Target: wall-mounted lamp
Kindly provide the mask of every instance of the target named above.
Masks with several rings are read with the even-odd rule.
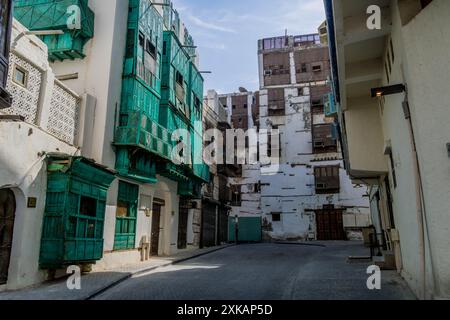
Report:
[[[403,84],[397,84],[399,85],[385,86],[387,87],[372,88],[371,91],[371,96],[372,98],[379,97],[401,93],[406,91],[406,86]]]

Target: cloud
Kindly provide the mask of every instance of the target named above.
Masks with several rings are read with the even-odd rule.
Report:
[[[218,25],[211,23],[205,21],[199,18],[189,14],[187,17],[192,23],[198,27],[210,30],[222,32],[231,33],[237,33],[235,30]]]
[[[223,43],[206,43],[208,44],[200,45],[201,48],[205,48],[219,50],[224,50],[228,47]]]

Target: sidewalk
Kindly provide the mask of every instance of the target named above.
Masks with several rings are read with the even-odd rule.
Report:
[[[230,245],[223,246],[184,252],[178,254],[170,257],[158,257],[152,258],[148,261],[133,265],[128,266],[120,269],[101,272],[90,273],[82,276],[81,283],[81,290],[68,290],[66,283],[67,279],[63,279],[45,283],[37,286],[16,291],[0,292],[0,300],[86,300],[92,298],[119,283],[133,276],[159,268],[183,262],[201,256],[230,247]]]

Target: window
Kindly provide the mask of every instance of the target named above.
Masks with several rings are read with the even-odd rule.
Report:
[[[393,44],[392,37],[390,40],[391,58],[392,56],[392,64],[394,64],[395,60],[395,56]]]
[[[299,97],[304,95],[304,92],[303,88],[298,88],[298,95]]]
[[[179,71],[176,71],[176,82],[180,85],[184,87],[184,78]]]
[[[198,111],[199,111],[201,107],[201,103],[200,99],[196,98],[198,97],[194,95],[194,106],[197,110]]]
[[[312,71],[315,72],[321,72],[322,70],[322,66],[320,65],[313,65],[312,67]]]
[[[156,56],[156,47],[152,44],[150,40],[147,40],[146,43],[146,49],[147,53],[148,53],[153,57],[155,58]]]
[[[337,152],[337,134],[336,129],[334,124],[321,124],[313,126],[313,149],[315,153]]]
[[[145,37],[143,33],[139,32],[139,46],[142,48],[144,48],[145,44]]]
[[[17,65],[14,66],[13,77],[13,81],[17,84],[21,85],[21,86],[25,87],[27,86],[28,76],[28,72],[24,69],[20,67]]]
[[[236,109],[236,105],[233,105],[232,108],[234,111]]]
[[[281,213],[272,213],[272,221],[275,222],[280,222],[281,220]]]
[[[244,104],[244,109],[247,109],[248,107],[248,105],[246,104]]]
[[[387,61],[385,64],[385,70],[387,83],[390,83],[389,69],[388,68]]]
[[[302,63],[301,66],[301,73],[306,73],[307,71],[307,65],[304,63]]]
[[[388,154],[390,162],[391,172],[392,176],[392,180],[394,188],[395,190],[397,187],[397,183],[396,170],[394,158],[393,153],[391,148],[390,147]]]
[[[319,194],[328,194],[339,193],[340,189],[340,165],[334,166],[320,166],[314,168],[315,183],[316,193]]]
[[[114,245],[114,250],[121,250],[134,249],[135,245],[136,226],[138,202],[139,190],[139,186],[121,181],[120,180],[119,187],[116,214],[115,240]]]
[[[82,196],[81,195],[80,202],[80,215],[94,217],[96,217],[97,213],[97,200],[93,198]]]

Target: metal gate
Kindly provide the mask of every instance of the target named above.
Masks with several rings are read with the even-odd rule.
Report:
[[[0,285],[7,283],[9,266],[12,246],[15,215],[16,205],[14,193],[9,189],[2,189],[0,192]]]
[[[212,247],[216,245],[216,205],[208,202],[203,202],[202,213],[202,220],[201,247]]]
[[[324,210],[316,210],[317,236],[317,240],[325,241],[330,240],[347,240],[347,239],[343,224],[343,210],[331,208],[324,207]]]
[[[178,238],[178,249],[186,249],[187,247],[187,229],[188,225],[189,205],[189,201],[185,199],[180,199],[179,212],[179,217]]]

